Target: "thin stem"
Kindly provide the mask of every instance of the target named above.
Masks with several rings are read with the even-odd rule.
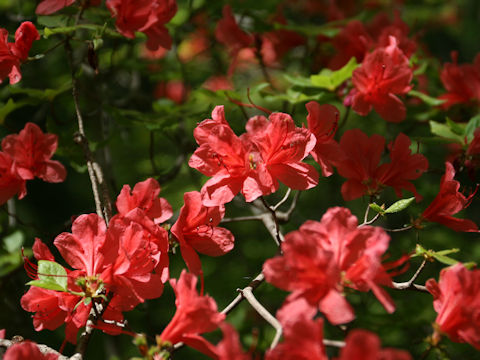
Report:
[[[385,231],[390,232],[400,232],[409,230],[413,228],[414,227],[413,225],[409,225],[409,226],[403,228],[393,229],[384,229]]]
[[[262,221],[262,216],[265,214],[260,214],[262,215],[243,216],[232,218],[225,218],[221,220],[221,223],[227,223],[245,221],[253,221],[251,220],[258,221]]]
[[[227,315],[242,302],[244,298],[240,292],[221,312],[221,313]],[[254,290],[263,283],[265,279],[263,273],[260,273],[249,283],[250,284],[241,291],[244,291],[250,288],[250,292]]]
[[[238,290],[241,294],[250,304],[257,312],[260,315],[275,329],[276,333],[274,338],[270,346],[272,350],[278,343],[281,337],[282,333],[282,327],[278,320],[265,309],[261,303],[257,300],[253,294],[252,289],[247,287],[247,288]]]
[[[275,234],[274,238],[278,246],[283,242],[283,236],[281,236],[277,217],[275,210],[272,209],[266,201],[263,196],[260,196],[260,200],[266,209],[270,212],[273,223],[274,221]],[[268,219],[264,217],[262,220],[264,220],[264,224],[265,224],[265,220]],[[272,224],[267,224],[270,225]],[[269,228],[268,226],[267,229]]]
[[[409,281],[405,282],[398,283],[396,282],[392,282],[395,289],[397,289],[401,290],[413,288],[417,290],[422,291],[428,292],[428,291],[425,286],[414,284],[414,282],[418,277],[421,272],[424,268],[426,264],[426,260],[425,258],[417,270],[414,274]]]
[[[339,341],[333,340],[323,339],[323,344],[326,346],[338,347],[339,348],[345,347],[346,343],[343,341]]]
[[[291,189],[289,187],[283,198],[274,206],[272,207],[273,211],[276,211],[281,205],[287,201],[291,193]]]

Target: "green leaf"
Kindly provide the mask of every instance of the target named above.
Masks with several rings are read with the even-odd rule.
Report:
[[[469,143],[473,140],[474,136],[474,133],[477,128],[480,127],[480,114],[471,118],[467,124],[465,128],[465,132],[464,134],[467,138],[467,142]]]
[[[10,113],[19,108],[30,105],[37,105],[38,101],[34,99],[28,99],[15,102],[11,97],[7,102],[7,103],[2,106],[0,106],[0,124],[4,123],[5,119]]]
[[[311,80],[308,78],[300,76],[292,76],[288,74],[284,74],[284,78],[289,82],[294,85],[296,85],[302,87],[313,87]]]
[[[385,211],[384,208],[375,203],[371,203],[370,205],[369,203],[369,207],[373,210],[382,215],[386,212]]]
[[[447,125],[452,131],[453,132],[458,135],[463,136],[465,132],[465,124],[457,123],[453,121],[448,117],[446,117],[446,123]]]
[[[441,99],[435,98],[421,92],[414,90],[408,91],[408,95],[416,97],[420,99],[425,103],[430,106],[438,106],[444,103],[446,101]]]
[[[16,252],[20,250],[24,242],[24,235],[20,230],[16,230],[16,231],[9,235],[3,238],[3,246],[8,253],[12,253]]]
[[[38,276],[38,280],[34,280],[27,283],[27,285],[36,286],[41,288],[59,291],[67,291],[67,273],[64,267],[55,262],[44,260],[38,260],[38,268],[37,272]]]
[[[439,254],[440,253],[433,252],[432,255],[433,258],[442,263],[448,265],[453,265],[457,263],[458,263],[458,261],[447,256]]]
[[[396,202],[389,207],[383,212],[387,213],[396,213],[401,211],[407,208],[415,199],[415,197],[410,197],[412,198],[402,199]]]
[[[65,83],[57,89],[40,89],[26,88],[14,87],[9,90],[13,94],[24,94],[33,99],[37,99],[43,101],[52,101],[56,97],[66,91],[70,90],[72,86],[71,81]]]
[[[315,25],[294,25],[292,24],[288,25],[277,23],[275,23],[274,26],[275,29],[280,29],[291,30],[297,32],[306,36],[315,36],[322,35],[326,37],[331,38],[335,37],[340,31],[339,27],[330,22],[326,25],[317,26]]]
[[[443,124],[433,121],[429,121],[430,127],[432,133],[443,138],[451,140],[458,143],[463,144],[464,140],[463,136],[458,135],[453,132],[447,125]]]
[[[340,69],[335,71],[328,69],[323,69],[319,74],[310,76],[310,79],[313,86],[327,89],[328,90],[333,91],[344,82],[350,78],[351,78],[353,72],[357,67],[358,65],[355,57],[352,57],[349,62]]]
[[[53,28],[59,27],[63,27],[67,24],[69,17],[65,15],[51,15],[47,16],[37,16],[37,23],[46,27]]]

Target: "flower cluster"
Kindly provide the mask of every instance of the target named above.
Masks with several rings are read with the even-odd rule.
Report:
[[[44,134],[36,124],[28,122],[18,135],[14,134],[6,136],[1,142],[2,150],[0,153],[0,204],[4,203],[17,193],[19,199],[23,198],[26,194],[26,181],[31,180],[37,177],[47,182],[57,183],[65,180],[66,175],[66,171],[63,165],[59,162],[54,160],[50,160],[56,150],[58,141],[57,135],[48,133]]]

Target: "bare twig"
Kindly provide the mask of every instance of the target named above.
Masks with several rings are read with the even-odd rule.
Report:
[[[250,304],[257,312],[260,315],[275,329],[276,333],[274,338],[270,346],[272,350],[278,343],[281,337],[282,333],[282,327],[278,320],[266,310],[260,302],[254,296],[251,288],[248,287],[244,289],[237,289],[240,293]]]
[[[384,229],[385,231],[390,232],[400,232],[409,230],[413,228],[414,226],[412,225],[410,225],[403,228],[393,229]]]
[[[377,213],[371,220],[367,221],[365,221],[361,224],[358,226],[360,227],[368,225],[370,225],[376,221],[380,216],[380,213]]]
[[[291,189],[289,187],[283,198],[274,206],[271,208],[275,211],[284,203],[288,200],[288,196],[289,197],[291,193]]]
[[[339,341],[333,340],[323,339],[323,344],[326,346],[339,347],[337,348],[345,347],[346,343],[343,341]]]
[[[243,301],[244,297],[243,298],[242,294],[238,294],[221,312],[223,314],[228,315],[239,303]],[[246,289],[250,289],[250,291],[252,291],[256,289],[259,285],[263,283],[265,279],[263,273],[259,273],[250,283],[250,284],[241,291],[245,291]]]
[[[262,221],[262,217],[266,214],[259,214],[261,215],[243,216],[232,218],[225,218],[221,220],[221,223],[242,222],[240,221]]]
[[[416,284],[414,284],[414,282],[424,268],[426,264],[426,260],[425,258],[417,270],[414,274],[411,279],[406,282],[396,283],[398,282],[392,282],[395,289],[403,290],[408,289],[412,289],[425,292],[429,292],[428,291],[425,286]]]

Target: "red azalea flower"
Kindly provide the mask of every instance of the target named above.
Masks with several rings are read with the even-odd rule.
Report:
[[[242,138],[250,142],[254,145],[253,151],[257,150],[260,157],[257,162],[254,155],[250,154],[250,162],[254,169],[258,169],[259,174],[259,178],[265,188],[271,187],[269,193],[277,191],[279,186],[278,180],[293,189],[302,190],[310,189],[318,184],[318,174],[314,167],[301,161],[314,149],[316,141],[315,137],[308,129],[296,127],[293,120],[290,115],[283,113],[274,113],[270,115],[268,120],[262,116],[257,116],[250,118],[246,125],[247,133]]]
[[[176,297],[175,305],[177,310],[174,316],[170,322],[160,335],[157,335],[157,342],[160,346],[171,345],[182,342],[215,359],[215,352],[211,350],[214,348],[207,340],[200,336],[202,333],[214,331],[224,319],[225,315],[218,312],[214,299],[209,296],[199,295],[196,290],[197,277],[183,270],[178,280],[171,279],[170,283],[174,290]]]
[[[115,25],[118,31],[127,38],[134,39],[136,31],[142,32],[146,34],[148,39],[146,45],[149,50],[156,50],[160,47],[171,49],[172,41],[165,24],[171,20],[177,11],[177,4],[175,0],[107,0],[106,5],[112,14],[112,17],[117,17]]]
[[[154,91],[154,95],[156,99],[165,98],[172,100],[175,103],[179,105],[185,102],[187,99],[190,89],[185,85],[183,81],[179,80],[170,80],[170,81],[158,83]]]
[[[403,121],[406,115],[406,110],[404,105],[396,95],[399,94],[404,94],[410,91],[412,87],[410,84],[413,76],[412,70],[409,66],[408,58],[402,52],[397,45],[397,41],[394,37],[390,37],[390,46],[378,48],[366,56],[361,66],[353,72],[352,81],[355,87],[352,91],[353,100],[352,109],[360,115],[365,116],[370,112],[373,107],[380,116],[384,119],[391,122],[399,122]]]
[[[373,45],[373,39],[368,33],[363,23],[357,20],[352,20],[333,38],[332,43],[338,53],[329,61],[329,68],[335,70],[339,69],[345,65],[353,57],[355,57],[358,63],[362,62],[365,56]]]
[[[446,170],[440,182],[440,188],[439,192],[433,201],[423,213],[417,223],[421,223],[422,220],[426,220],[442,224],[456,231],[461,231],[474,232],[478,231],[478,227],[473,221],[466,219],[459,219],[452,216],[465,208],[470,204],[471,200],[475,193],[473,193],[466,197],[463,193],[459,192],[460,184],[458,181],[454,180],[455,172],[453,165],[446,161]]]
[[[37,344],[30,341],[23,341],[23,342],[15,344],[8,348],[3,357],[4,360],[34,359],[35,360],[54,360],[58,359],[59,355],[58,353],[49,352],[43,353],[40,350]]]
[[[28,53],[32,45],[33,41],[40,39],[40,35],[35,27],[32,23],[27,21],[22,23],[16,31],[15,34],[15,43],[8,43],[8,32],[4,29],[0,27],[0,83],[8,76],[11,84],[15,84],[21,80],[20,63],[26,61],[28,57]]]
[[[234,86],[231,80],[225,76],[221,75],[216,75],[218,76],[212,76],[206,80],[202,86],[203,87],[208,90],[215,92],[221,90],[233,90]]]
[[[216,360],[248,360],[252,358],[244,353],[241,346],[238,334],[232,325],[231,325],[226,322],[222,322],[220,325],[223,335],[223,340],[216,345],[214,351]]]
[[[0,205],[5,203],[17,193],[19,199],[21,199],[27,194],[26,187],[26,181],[20,178],[14,170],[13,160],[7,153],[0,152]]]
[[[286,235],[285,240],[282,244],[283,255],[266,261],[263,270],[267,281],[282,289],[293,292],[287,297],[287,303],[294,303],[302,299],[306,300],[312,307],[316,307],[325,314],[328,320],[334,324],[349,322],[354,318],[353,310],[341,294],[342,288],[346,286],[361,291],[372,290],[376,296],[389,313],[394,311],[394,305],[388,294],[378,285],[391,286],[391,279],[381,264],[381,257],[388,247],[389,238],[383,230],[379,228],[366,226],[358,228],[356,219],[347,208],[330,208],[320,222],[308,221],[302,225],[298,231],[294,231]]]
[[[407,351],[388,348],[381,349],[381,342],[377,335],[368,331],[358,329],[353,330],[347,335],[345,347],[341,348],[340,355],[336,360],[411,360],[412,358],[410,354]]]
[[[50,160],[57,148],[58,139],[57,135],[48,133],[44,134],[36,124],[28,122],[20,133],[6,136],[2,141],[2,150],[14,160],[14,170],[22,180],[29,180],[38,177],[45,181],[56,183],[64,181],[66,175],[66,171],[63,165],[59,161]]]
[[[324,176],[329,176],[333,173],[332,162],[341,157],[339,145],[333,138],[336,132],[338,124],[339,112],[335,106],[328,104],[321,105],[314,101],[310,101],[306,106],[308,113],[307,120],[308,128],[316,138],[316,143],[314,148],[311,153],[316,162],[320,165]]]
[[[458,52],[452,52],[451,55],[452,59],[452,63],[446,63],[441,72],[440,77],[443,84],[447,91],[447,93],[440,96],[439,98],[446,101],[441,105],[445,110],[456,104],[466,104],[472,101],[480,101],[480,53],[476,56],[473,64],[466,64],[458,65],[457,61],[458,57]]]
[[[160,186],[156,180],[152,178],[148,178],[148,179],[135,185],[132,191],[129,185],[124,185],[116,201],[116,206],[120,215],[124,216],[133,209],[139,208],[144,211],[146,216],[153,220],[157,224],[161,224],[170,218],[173,214],[171,206],[166,199],[158,197],[160,192]]]
[[[193,192],[188,192],[184,194],[184,205],[181,209],[178,219],[171,229],[172,234],[175,236],[179,243],[181,252],[189,270],[196,275],[200,275],[203,282],[203,274],[199,257],[197,252],[211,256],[221,256],[233,249],[234,243],[234,238],[232,233],[227,229],[217,226],[220,222],[224,215],[225,209],[223,205],[212,207],[207,207],[202,204],[201,194],[195,191]]]
[[[285,305],[276,313],[282,325],[283,331],[283,342],[279,343],[276,347],[266,352],[265,360],[328,360],[325,351],[325,347],[323,343],[323,318],[312,320],[313,315],[309,310],[309,306],[305,303],[300,301],[294,304]]]
[[[254,43],[254,37],[240,29],[233,15],[230,5],[225,5],[222,12],[223,16],[218,22],[215,31],[215,37],[217,41],[227,47],[231,59],[231,65],[229,66],[228,75],[232,74],[237,64],[239,52],[243,49],[248,48]]]
[[[427,290],[433,295],[434,300],[433,305],[435,310],[438,314],[435,322],[438,327],[435,331],[446,333],[452,341],[459,342],[467,342],[480,351],[480,270],[475,270],[469,271],[460,263],[440,271],[440,278],[438,283],[433,279],[429,279],[426,283]]]
[[[420,197],[411,181],[419,177],[428,167],[428,160],[422,154],[411,154],[409,138],[401,133],[397,137],[393,143],[389,144],[391,162],[379,165],[385,145],[385,139],[381,136],[376,134],[369,137],[360,130],[354,129],[345,132],[340,141],[341,155],[335,161],[335,165],[339,174],[348,179],[342,186],[341,190],[343,198],[348,201],[358,198],[365,194],[375,195],[382,191],[385,186],[393,187],[398,196],[402,196],[402,188],[413,192],[418,200]]]

